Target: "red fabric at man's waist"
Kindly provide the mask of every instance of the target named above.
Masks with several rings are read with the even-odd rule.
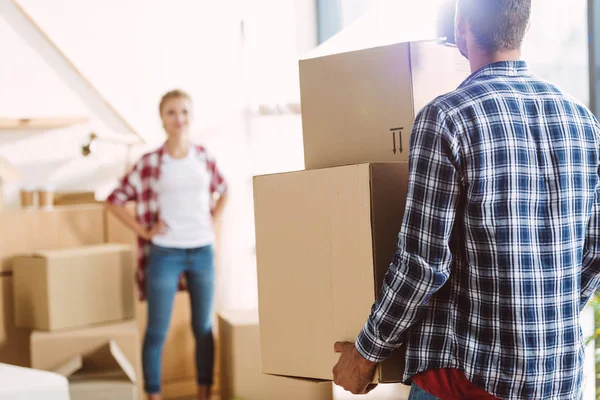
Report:
[[[468,380],[463,371],[457,369],[447,368],[443,369],[434,369],[425,371],[415,375],[412,379],[413,383],[420,387],[427,392],[437,397],[442,400],[500,400],[474,384]]]

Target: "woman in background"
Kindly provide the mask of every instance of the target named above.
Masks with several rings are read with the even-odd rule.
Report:
[[[215,239],[213,219],[220,214],[225,202],[226,184],[214,161],[204,147],[191,145],[189,129],[192,118],[192,104],[190,96],[180,90],[174,90],[164,95],[159,106],[160,115],[168,138],[162,147],[142,157],[107,200],[108,208],[138,235],[139,249],[139,266],[137,276],[140,298],[148,301],[148,322],[143,344],[142,358],[145,390],[149,400],[161,400],[161,355],[169,325],[174,297],[177,290],[187,288],[190,295],[192,315],[192,326],[196,342],[196,359],[199,400],[208,400],[213,380],[214,346],[212,332],[212,312],[214,292],[214,263],[213,246]],[[123,206],[129,201],[136,201],[136,217],[131,216]]]

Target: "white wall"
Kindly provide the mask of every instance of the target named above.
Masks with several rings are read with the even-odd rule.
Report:
[[[525,39],[523,50],[523,56],[535,73],[556,84],[589,106],[589,63],[587,9],[587,0],[533,0],[530,29]]]

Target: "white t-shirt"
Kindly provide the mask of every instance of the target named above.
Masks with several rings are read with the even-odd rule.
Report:
[[[176,159],[165,153],[162,160],[161,173],[157,187],[159,207],[159,216],[167,224],[167,233],[153,237],[152,242],[160,247],[181,248],[195,248],[213,244],[215,239],[214,229],[211,214],[211,207],[210,186],[211,178],[206,162],[199,159],[196,149],[192,146],[185,158]]]

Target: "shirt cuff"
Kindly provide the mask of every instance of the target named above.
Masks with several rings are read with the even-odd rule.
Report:
[[[363,328],[358,337],[355,343],[355,346],[358,352],[367,360],[378,364],[388,358],[391,353],[398,347],[385,342],[378,338],[370,326],[370,320]]]
[[[228,187],[227,183],[224,182],[218,186],[216,192],[217,190],[217,194],[218,192],[220,196],[222,196],[226,194],[228,190]]]
[[[127,203],[128,199],[127,195],[121,192],[116,191],[112,193],[111,193],[107,199],[106,201],[110,204],[116,206],[121,207],[125,205]]]

